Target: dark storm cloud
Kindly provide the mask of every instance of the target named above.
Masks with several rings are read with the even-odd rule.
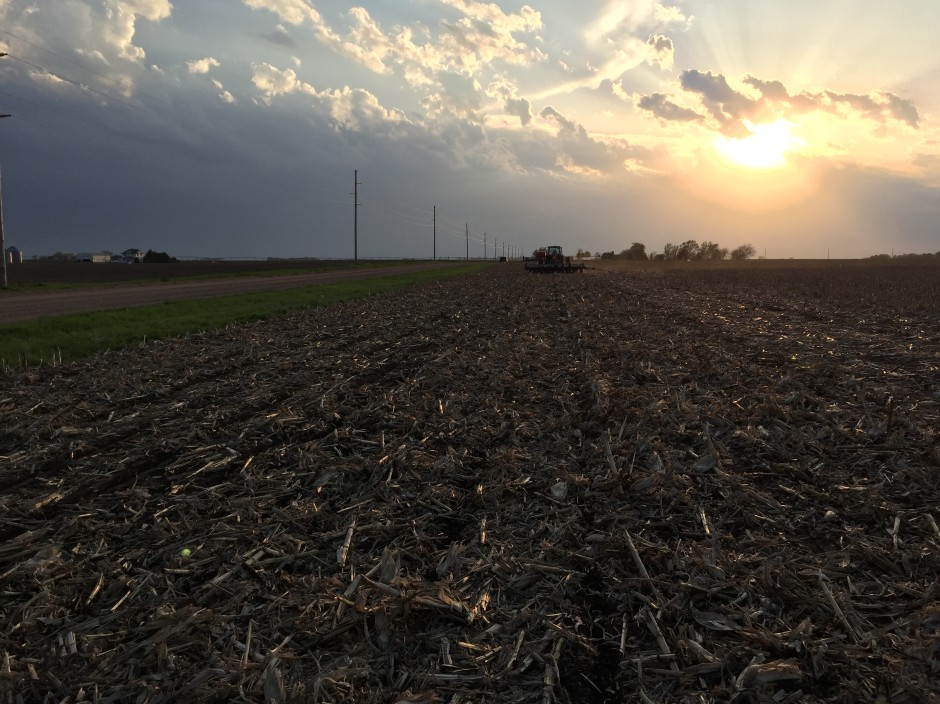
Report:
[[[637,102],[637,106],[642,109],[649,111],[658,118],[669,121],[689,122],[691,121],[700,122],[704,120],[703,116],[690,109],[684,108],[669,100],[665,94],[659,93],[655,93],[648,96],[644,96]]]

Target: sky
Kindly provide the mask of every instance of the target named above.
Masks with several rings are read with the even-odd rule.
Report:
[[[767,258],[857,258],[881,253],[940,252],[940,3],[935,0],[620,0],[551,0],[480,2],[469,0],[111,0],[0,0],[0,114],[0,160],[5,241],[30,255],[137,248],[186,257],[461,257],[530,252],[542,244],[616,253],[640,241],[652,254],[690,239],[732,248],[748,243]]]

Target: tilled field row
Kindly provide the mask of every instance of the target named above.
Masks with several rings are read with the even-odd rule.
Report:
[[[869,310],[860,329],[850,329],[837,309],[676,283],[667,276],[646,274],[534,277],[508,267],[271,321],[105,354],[89,362],[0,379],[0,619],[0,701],[131,701],[514,702],[935,701],[940,642],[940,531],[931,512],[938,506],[940,341],[934,321]]]

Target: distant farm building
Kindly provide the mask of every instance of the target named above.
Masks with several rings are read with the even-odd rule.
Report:
[[[139,263],[143,261],[144,253],[142,250],[132,248],[124,251],[119,255],[121,261],[132,263]]]
[[[106,263],[111,261],[111,255],[104,253],[95,253],[83,252],[75,255],[75,261],[79,262],[100,263]]]
[[[19,264],[23,263],[23,252],[13,245],[5,249],[4,257],[7,264]]]

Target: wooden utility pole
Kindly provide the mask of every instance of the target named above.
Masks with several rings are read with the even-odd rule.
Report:
[[[2,255],[2,281],[0,281],[0,287],[4,288],[4,289],[8,287],[7,271],[7,254],[6,252],[3,228],[2,207],[2,173],[0,173],[0,255]]]
[[[487,259],[487,234],[488,233],[484,232],[484,240],[483,245],[484,243],[483,261]]]
[[[466,259],[469,260],[469,236],[468,223],[465,223],[466,246]]]
[[[0,277],[0,288],[8,288],[7,267],[7,255],[5,246],[5,242],[3,226],[2,209],[2,174],[0,174],[0,256],[2,256],[2,277]],[[0,114],[0,119],[10,117],[10,114]],[[4,51],[0,57],[7,55]]]
[[[436,204],[433,208],[433,260],[436,260]]]
[[[354,261],[358,261],[358,209],[359,205],[358,200],[358,185],[360,185],[358,181],[358,170],[354,170],[354,190],[353,194],[354,198]]]

